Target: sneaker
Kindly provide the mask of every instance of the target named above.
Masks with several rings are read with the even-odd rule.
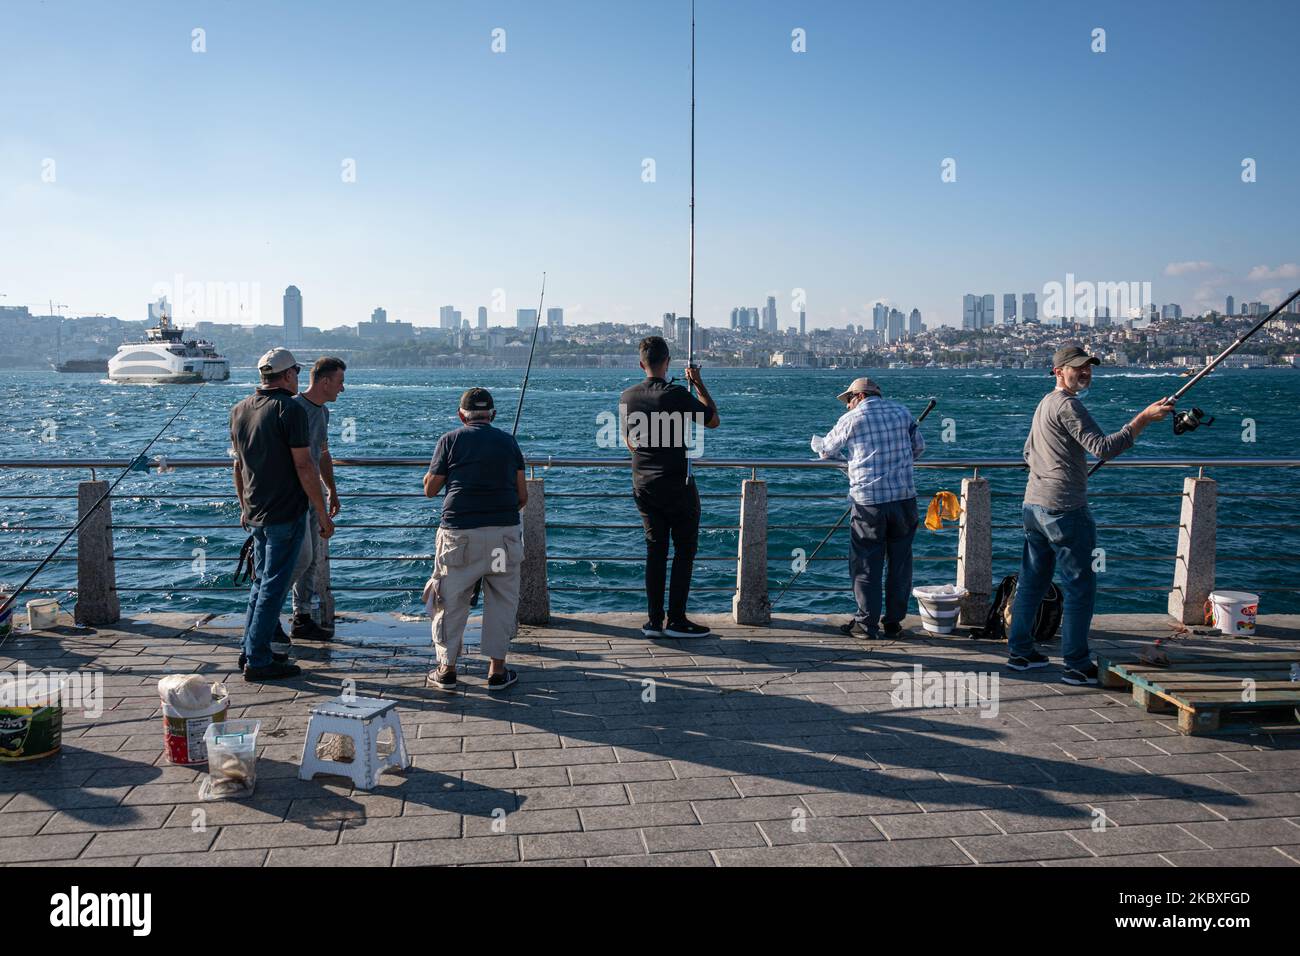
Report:
[[[298,614],[293,617],[291,636],[296,640],[319,641],[328,641],[333,637],[332,633],[320,627],[313,619],[310,614]]]
[[[854,637],[867,640],[874,640],[879,638],[879,634],[870,632],[867,628],[855,619],[839,626],[838,630],[845,636]]]
[[[283,653],[272,650],[272,655],[273,663],[287,663],[289,659],[288,653]],[[244,671],[247,661],[247,657],[245,653],[241,652],[238,659],[237,670]]]
[[[1099,684],[1099,673],[1096,664],[1090,662],[1085,668],[1075,668],[1067,667],[1064,671],[1061,678],[1064,683],[1078,686]]]
[[[244,669],[244,681],[249,682],[258,682],[278,680],[296,677],[301,674],[301,668],[294,664],[286,662],[273,662],[272,664],[262,667],[255,667],[249,666]]]
[[[427,683],[438,690],[453,691],[457,686],[457,674],[454,668],[444,668],[440,666],[429,673]]]
[[[677,638],[691,638],[707,636],[712,633],[708,627],[691,622],[684,618],[682,620],[668,623],[662,632],[665,636]]]
[[[489,692],[494,692],[502,690],[511,686],[517,682],[518,676],[516,672],[506,667],[502,672],[489,676],[487,686]]]
[[[642,626],[641,630],[644,636],[652,638],[660,638],[664,637],[664,629],[662,623],[658,623],[653,621],[649,621]]]
[[[904,629],[901,623],[885,623],[883,626],[883,632],[886,637],[895,637],[900,635],[903,633]]]
[[[1008,659],[1006,666],[1011,670],[1020,671],[1042,668],[1049,665],[1050,659],[1033,649],[1027,656],[1013,656]]]

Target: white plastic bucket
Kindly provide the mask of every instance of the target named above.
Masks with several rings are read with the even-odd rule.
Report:
[[[59,608],[58,601],[53,599],[35,599],[27,602],[27,607],[30,630],[42,630],[54,627],[57,623]]]
[[[1254,636],[1259,597],[1255,594],[1238,591],[1212,591],[1209,596],[1213,614],[1213,626],[1226,636]]]
[[[932,585],[914,587],[912,594],[917,600],[924,629],[930,633],[948,635],[954,632],[961,607],[961,601],[968,593],[967,589],[952,585]]]

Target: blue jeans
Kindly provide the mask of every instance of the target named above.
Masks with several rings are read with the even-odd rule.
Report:
[[[1041,506],[1026,504],[1023,509],[1025,542],[1013,609],[1008,651],[1010,656],[1025,656],[1033,651],[1032,625],[1038,609],[1052,579],[1054,570],[1058,572],[1063,595],[1062,652],[1065,666],[1085,669],[1090,662],[1088,635],[1095,602],[1096,580],[1092,565],[1096,539],[1096,525],[1087,506],[1063,512],[1052,512]]]
[[[293,581],[293,573],[307,527],[306,513],[293,521],[253,528],[254,550],[254,566],[248,604],[243,642],[243,648],[249,667],[263,667],[272,663],[271,645],[279,615]]]
[[[916,499],[912,498],[872,505],[853,504],[850,528],[850,551],[849,566],[857,608],[856,620],[874,637],[878,632],[882,600],[882,576],[884,588],[884,624],[900,624],[906,615],[912,584],[912,543],[919,523]]]

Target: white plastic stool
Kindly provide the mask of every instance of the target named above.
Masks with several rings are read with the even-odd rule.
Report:
[[[356,789],[371,790],[378,784],[380,774],[387,769],[404,769],[410,766],[411,761],[405,747],[395,701],[358,697],[338,697],[312,708],[298,779],[309,780],[318,773],[327,773],[350,777]],[[350,738],[354,745],[354,756],[351,762],[323,759],[317,756],[318,745],[323,734],[340,734]],[[386,727],[393,731],[394,745],[391,753],[381,758],[378,751],[378,732]]]

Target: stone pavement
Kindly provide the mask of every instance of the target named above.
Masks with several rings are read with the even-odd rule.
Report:
[[[1005,647],[962,638],[927,638],[913,619],[903,640],[867,643],[839,636],[822,617],[783,616],[770,628],[739,628],[723,616],[705,618],[716,634],[700,641],[645,640],[634,615],[606,614],[522,630],[512,660],[521,682],[498,698],[486,693],[482,660],[462,661],[461,692],[450,696],[423,686],[432,658],[426,622],[347,615],[336,643],[295,647],[305,675],[287,684],[248,685],[236,673],[236,623],[169,613],[97,630],[64,626],[38,635],[17,634],[0,649],[0,668],[102,669],[105,707],[98,719],[68,713],[62,753],[46,760],[0,768],[0,863],[23,865],[291,865],[552,864],[575,865],[1295,865],[1300,862],[1300,735],[1181,737],[1172,718],[1135,708],[1127,692],[1065,686],[1054,668],[1025,675],[1000,672]],[[198,770],[168,765],[161,752],[162,732],[156,681],[164,674],[190,671],[226,679],[232,696],[231,716],[261,719],[257,790],[249,801],[200,802]],[[361,695],[397,699],[413,767],[364,793],[337,777],[296,778],[310,704],[341,692],[347,679]],[[997,715],[971,709],[894,706],[894,677],[916,664],[928,671],[990,671],[999,675]],[[1187,646],[1265,653],[1300,648],[1300,616],[1274,616],[1249,640],[1192,638]],[[1095,620],[1095,649],[1137,648],[1171,630],[1164,617],[1110,615]]]

